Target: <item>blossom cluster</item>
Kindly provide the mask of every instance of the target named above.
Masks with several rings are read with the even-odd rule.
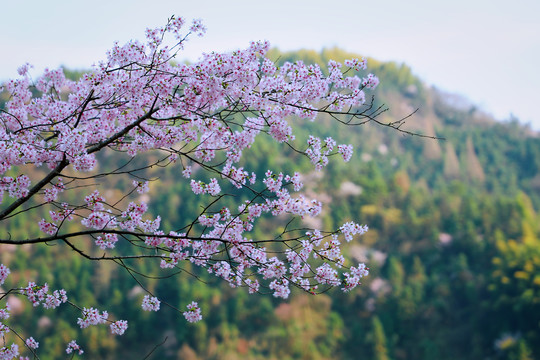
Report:
[[[39,342],[36,341],[33,337],[29,337],[29,338],[25,340],[25,342],[26,346],[32,349],[37,349],[39,346]]]
[[[111,333],[118,335],[123,335],[126,330],[127,330],[128,326],[128,322],[125,320],[119,320],[110,324]]]
[[[75,340],[71,340],[73,341],[70,341],[66,349],[66,353],[68,354],[77,353],[81,356],[84,352],[82,348],[77,344]]]
[[[0,264],[0,285],[2,285],[5,281],[7,277],[10,273],[10,269],[3,264]]]
[[[82,328],[85,328],[91,325],[96,325],[101,324],[106,322],[108,318],[108,314],[106,310],[101,313],[97,309],[93,308],[88,308],[84,307],[82,311],[83,318],[78,318],[77,324]]]
[[[19,348],[17,344],[13,343],[12,343],[10,347],[5,346],[1,348],[0,349],[0,360],[10,360],[14,359],[19,356]]]
[[[50,294],[48,284],[38,285],[33,282],[29,282],[27,287],[18,290],[21,294],[26,296],[31,303],[35,306],[43,305],[44,309],[53,309],[68,301],[65,289],[55,290]],[[108,320],[108,313],[105,311],[100,313],[97,309],[91,308],[83,308],[82,313],[83,317],[79,318],[77,322],[81,328],[85,328],[91,325],[105,324]],[[5,339],[5,335],[10,332],[10,327],[3,322],[10,318],[10,307],[8,302],[5,307],[0,309],[0,337]],[[13,359],[19,356],[19,348],[17,344],[13,343],[10,347],[6,346],[0,349],[0,359]],[[112,334],[123,335],[129,326],[127,320],[118,320],[110,323],[110,329]],[[33,351],[39,348],[39,342],[32,337],[29,337],[24,340],[25,347]],[[66,351],[69,354],[75,351],[82,355],[83,351],[74,339],[68,345]],[[0,284],[2,284],[10,273],[10,269],[3,264],[0,264]]]
[[[361,78],[350,72],[366,70],[366,59],[348,59],[342,64],[329,60],[327,73],[317,65],[296,61],[279,66],[266,56],[271,46],[267,41],[251,42],[248,48],[227,53],[207,53],[196,63],[188,64],[171,61],[182,46],[188,34],[203,35],[206,29],[199,19],[187,27],[184,19],[172,17],[165,27],[146,30],[146,42],[131,41],[124,45],[116,43],[103,61],[76,81],[67,79],[62,70],[48,70],[33,84],[26,65],[20,68],[20,78],[6,82],[4,89],[9,99],[0,115],[0,204],[6,192],[13,201],[0,214],[1,222],[37,194],[49,212],[38,223],[44,242],[62,239],[83,254],[65,235],[83,234],[90,237],[103,253],[103,259],[122,259],[124,249],[116,244],[124,238],[141,256],[158,259],[162,269],[176,268],[180,261],[188,261],[225,280],[232,287],[246,286],[254,294],[262,287],[270,289],[275,297],[287,298],[294,286],[313,294],[333,286],[350,292],[369,273],[365,265],[346,266],[341,240],[348,242],[367,231],[367,226],[348,221],[335,231],[307,230],[285,230],[281,236],[255,239],[251,233],[262,216],[303,219],[320,216],[323,203],[304,192],[301,175],[268,170],[259,178],[241,162],[258,137],[265,136],[291,147],[310,160],[316,170],[322,170],[334,155],[350,161],[354,146],[311,135],[303,145],[297,144],[293,122],[315,121],[320,113],[364,120],[365,91],[375,88],[379,81],[372,73]],[[108,150],[120,152],[131,158],[153,151],[167,160],[156,160],[155,166],[181,165],[183,178],[188,179],[192,192],[212,204],[174,231],[163,229],[160,215],[150,213],[146,200],[152,193],[147,180],[140,177],[146,165],[132,171],[128,169],[101,169],[98,154]],[[48,285],[30,282],[20,292],[35,306],[54,308],[68,301],[65,290],[49,291]],[[84,307],[77,322],[80,327],[109,323],[111,333],[121,335],[129,327],[126,320],[109,321],[107,312]],[[119,200],[99,186],[99,179],[105,176],[127,176],[132,181]],[[231,185],[240,194],[254,195],[236,206],[222,206],[221,199],[232,194],[224,192]],[[202,318],[200,306],[192,301],[183,314],[187,321],[196,322]],[[144,311],[158,311],[161,305],[158,298],[146,294],[141,306]],[[30,166],[50,169],[41,181],[30,181]],[[73,340],[66,349],[66,353],[84,352]],[[0,264],[0,286],[9,274],[9,269]],[[18,354],[18,347],[1,348],[0,354]],[[7,319],[10,310],[0,308],[0,320]],[[38,342],[29,337],[26,346],[36,349]],[[174,36],[174,46],[166,46],[166,37]],[[281,251],[274,251],[278,243],[287,243]],[[0,332],[5,333],[10,329],[0,322]],[[96,180],[97,184],[89,184],[88,179]]]
[[[174,19],[165,27],[147,30],[147,44],[132,41],[124,46],[116,45],[108,54],[108,59],[76,82],[66,79],[61,70],[47,70],[35,86],[43,96],[31,98],[29,74],[21,70],[22,78],[6,83],[6,90],[12,95],[6,106],[8,114],[2,114],[1,119],[6,126],[0,130],[2,143],[1,172],[22,164],[46,164],[52,168],[60,164],[64,158],[78,171],[91,171],[96,165],[95,153],[104,146],[122,149],[133,155],[157,148],[169,147],[181,141],[198,143],[195,153],[198,158],[208,163],[221,151],[228,155],[228,165],[239,160],[243,150],[251,145],[259,133],[266,132],[279,142],[294,140],[292,129],[287,119],[291,115],[312,120],[318,112],[312,104],[327,101],[337,112],[351,106],[361,106],[365,100],[361,87],[374,88],[379,82],[373,74],[361,79],[356,76],[344,77],[339,63],[329,61],[330,75],[326,78],[318,65],[307,65],[300,61],[284,64],[280,69],[264,56],[269,48],[268,42],[253,42],[248,49],[235,51],[229,54],[206,53],[201,61],[190,65],[167,62],[173,55],[168,47],[159,48],[167,31],[181,39],[178,26],[183,26],[184,20]],[[210,116],[193,116],[208,111],[235,106],[239,100],[259,117],[247,117],[240,131],[230,131],[228,124]],[[28,178],[23,174],[15,179],[6,177],[0,182],[0,189],[10,191],[10,196],[21,197],[27,196]],[[57,191],[62,191],[61,183],[56,183],[45,191],[47,201],[54,199]],[[356,70],[365,69],[366,60],[351,59],[344,63]],[[189,31],[199,34],[204,33],[204,26],[196,19]],[[67,100],[54,95],[67,90],[70,94]],[[128,72],[122,68],[125,64],[132,64]],[[148,65],[153,70],[153,77],[147,74]],[[51,134],[46,142],[42,134]],[[184,117],[191,120],[177,122]],[[116,135],[125,131],[125,137]]]
[[[8,360],[15,359],[19,354],[19,348],[17,344],[13,343],[9,346],[7,346],[6,335],[11,331],[10,327],[5,324],[4,321],[10,318],[10,308],[9,303],[6,303],[4,308],[0,308],[0,338],[2,338],[5,346],[0,348],[0,359],[4,359]],[[3,264],[0,264],[0,285],[2,285],[10,273],[10,269]]]
[[[67,297],[65,289],[55,290],[49,294],[49,288],[47,282],[43,285],[37,285],[33,282],[29,282],[28,286],[21,291],[22,294],[26,296],[33,305],[35,307],[42,304],[44,308],[49,309],[53,309],[59,306],[63,303],[67,302]]]
[[[351,145],[342,144],[337,145],[335,140],[329,137],[324,140],[324,143],[319,137],[310,136],[307,142],[308,143],[308,147],[305,153],[310,159],[312,163],[316,165],[316,170],[321,171],[329,162],[329,156],[335,155],[337,153],[341,154],[345,162],[348,162],[352,156],[353,152],[353,146]],[[338,149],[336,151],[336,144]]]
[[[143,299],[142,304],[141,306],[143,310],[148,311],[158,311],[160,308],[160,302],[158,298],[156,297],[152,297],[149,295],[145,295]]]
[[[45,188],[44,191],[44,201],[48,203],[52,202],[57,200],[58,194],[64,191],[65,190],[65,186],[63,183],[62,178],[58,178],[56,184],[52,184],[51,187]]]
[[[187,321],[192,322],[196,322],[202,320],[201,310],[199,307],[197,302],[193,302],[187,305],[188,310],[184,312],[183,313],[183,314]]]
[[[28,195],[29,190],[28,189],[30,185],[30,180],[28,176],[21,174],[15,178],[7,176],[0,179],[0,203],[2,203],[3,195],[5,191],[8,191],[9,196],[16,199],[22,198]]]
[[[143,194],[148,192],[149,190],[149,183],[148,181],[140,182],[135,180],[134,179],[132,183],[134,187],[135,185],[136,190],[139,194]]]

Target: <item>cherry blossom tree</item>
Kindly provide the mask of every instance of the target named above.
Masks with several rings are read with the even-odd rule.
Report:
[[[111,261],[130,271],[127,261],[135,259],[158,263],[164,271],[179,267],[184,261],[204,269],[235,287],[247,287],[250,293],[267,291],[277,297],[288,298],[292,287],[314,294],[335,286],[349,292],[369,273],[365,264],[347,264],[340,245],[366,232],[367,226],[348,221],[337,229],[300,229],[287,226],[278,237],[254,238],[252,233],[261,217],[292,219],[319,216],[322,203],[303,194],[300,173],[286,174],[271,168],[259,179],[251,169],[242,166],[243,157],[258,137],[266,137],[309,158],[315,169],[321,172],[332,158],[350,161],[354,146],[312,136],[304,144],[296,140],[292,123],[313,122],[323,113],[333,118],[337,124],[348,126],[374,122],[384,109],[374,108],[366,98],[366,91],[377,86],[378,80],[372,73],[361,77],[354,74],[366,68],[366,59],[350,59],[341,64],[330,60],[327,73],[316,65],[307,65],[299,61],[278,67],[265,56],[269,48],[269,42],[252,42],[247,49],[224,54],[216,53],[205,54],[194,64],[174,63],[189,36],[204,34],[205,28],[198,19],[188,26],[182,18],[171,17],[165,27],[146,30],[146,42],[131,41],[124,45],[115,44],[104,61],[100,62],[76,81],[66,79],[63,70],[47,70],[34,82],[30,76],[28,64],[19,69],[20,78],[5,83],[3,90],[10,97],[0,115],[0,222],[5,225],[19,217],[35,219],[41,232],[21,239],[3,233],[0,243],[14,245],[63,243],[80,256],[97,261]],[[110,327],[111,333],[121,335],[128,329],[128,320],[110,320],[107,311],[72,303],[64,289],[50,289],[47,283],[37,284],[30,279],[19,287],[0,291],[0,336],[5,340],[0,359],[12,359],[25,351],[35,354],[39,344],[34,338],[22,339],[9,324],[10,309],[6,301],[8,293],[23,297],[36,307],[74,306],[74,321],[82,328],[104,324]],[[141,195],[149,191],[149,179],[144,178],[141,171],[153,167],[175,167],[179,181],[189,182],[193,193],[205,199],[208,206],[171,230],[162,227],[160,218],[167,214],[151,214]],[[129,179],[130,187],[119,196],[107,196],[103,184],[120,178]],[[148,291],[140,308],[146,311],[158,311],[164,299]],[[196,322],[204,316],[194,298],[182,313],[188,322]],[[122,166],[103,165],[99,161],[113,152],[128,159]],[[224,199],[236,191],[249,195],[234,207],[223,206]],[[74,340],[65,346],[68,354],[80,354],[83,350]],[[11,272],[3,263],[0,267],[0,286]],[[158,159],[141,165],[136,159],[155,153]],[[383,125],[399,129],[402,121]],[[89,241],[96,251],[87,251]]]

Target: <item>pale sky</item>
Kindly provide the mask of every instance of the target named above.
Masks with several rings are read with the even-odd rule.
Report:
[[[213,0],[92,0],[25,0],[21,1],[2,1],[0,8],[0,81],[15,77],[17,68],[25,62],[33,63],[35,76],[46,67],[53,68],[64,65],[70,68],[87,68],[104,57],[106,50],[117,40],[122,43],[132,39],[144,39],[144,28],[162,26],[170,15],[182,16],[188,19],[201,18],[209,29],[205,38],[193,37],[186,48],[185,58],[195,61],[202,52],[225,51],[246,47],[251,40],[269,40],[271,44],[283,50],[312,49],[335,46],[380,60],[390,60],[407,63],[425,83],[453,93],[462,94],[477,106],[501,120],[508,119],[511,114],[540,131],[540,70],[540,0],[460,0],[446,1],[420,0],[325,1],[313,0],[274,0],[270,1],[238,0],[221,1]]]

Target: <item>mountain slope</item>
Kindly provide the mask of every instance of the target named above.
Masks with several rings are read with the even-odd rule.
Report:
[[[119,318],[130,318],[130,328],[124,337],[107,338],[105,329],[98,329],[81,343],[93,358],[128,358],[148,353],[167,337],[167,341],[153,352],[155,358],[356,359],[360,353],[366,359],[390,358],[395,359],[526,359],[529,354],[540,357],[540,216],[540,140],[536,134],[514,122],[500,124],[458,98],[426,86],[404,65],[369,60],[367,68],[382,80],[372,105],[389,107],[378,119],[386,123],[410,116],[403,129],[443,140],[406,135],[386,127],[371,123],[354,127],[334,127],[328,119],[297,125],[299,142],[309,133],[333,137],[339,142],[354,144],[355,154],[349,165],[334,160],[324,174],[314,172],[308,160],[263,138],[250,149],[245,165],[261,173],[267,169],[287,172],[302,171],[306,184],[305,192],[325,199],[324,217],[316,225],[330,230],[350,219],[368,224],[371,230],[357,243],[348,245],[351,259],[368,262],[372,273],[358,290],[349,294],[333,292],[313,297],[296,292],[288,302],[229,288],[203,273],[195,273],[205,284],[188,275],[157,281],[151,278],[140,280],[173,306],[181,307],[196,297],[206,316],[197,325],[188,325],[170,308],[152,317],[140,313],[141,290],[129,274],[109,264],[92,262],[73,257],[64,246],[1,249],[1,261],[9,265],[15,277],[29,271],[52,286],[63,285],[77,302],[99,307],[104,303]],[[178,169],[148,173],[161,179],[161,185],[151,186],[149,205],[154,212],[170,214],[163,226],[183,223],[203,204],[192,200],[189,185],[177,181]],[[13,323],[33,329],[36,338],[44,339],[42,358],[57,358],[63,351],[60,345],[67,333],[74,337],[78,331],[68,312],[28,312],[24,304],[19,312],[14,311]],[[330,59],[343,60],[359,56],[328,48],[322,52],[302,51],[283,53],[273,49],[269,56],[278,62],[302,60],[323,65]],[[254,231],[255,236],[279,231],[279,225],[265,221]],[[158,275],[157,267],[133,264],[144,274]],[[45,326],[42,318],[54,319],[54,326]],[[29,228],[28,224],[13,224],[19,228]],[[108,157],[105,161],[114,162],[121,158]],[[187,263],[186,272],[195,271]],[[280,152],[284,157],[268,156]]]

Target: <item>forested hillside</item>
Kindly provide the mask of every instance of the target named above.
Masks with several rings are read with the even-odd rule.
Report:
[[[347,295],[337,291],[314,296],[298,291],[287,301],[274,299],[270,293],[249,296],[246,289],[232,290],[228,285],[184,263],[184,275],[157,280],[159,267],[135,262],[129,265],[145,276],[130,273],[110,262],[92,262],[76,255],[64,245],[0,247],[0,260],[13,271],[4,288],[14,287],[22,276],[66,288],[74,302],[97,307],[104,303],[116,317],[130,319],[130,326],[124,337],[110,337],[107,328],[92,327],[84,330],[85,336],[78,336],[88,358],[130,358],[209,359],[525,359],[540,358],[540,136],[515,121],[497,122],[461,98],[428,87],[404,65],[369,60],[367,68],[381,79],[372,107],[389,108],[377,119],[385,124],[410,116],[401,129],[429,137],[411,136],[375,123],[345,127],[332,127],[330,119],[296,125],[300,131],[354,145],[355,153],[350,163],[331,162],[326,173],[313,171],[308,159],[278,144],[260,139],[244,159],[262,175],[267,168],[285,172],[300,171],[306,184],[304,191],[325,201],[322,221],[303,219],[310,226],[331,229],[350,219],[367,224],[371,229],[358,242],[348,244],[349,257],[367,263],[372,271],[360,287]],[[72,321],[71,309],[29,311],[32,305],[12,295],[12,324],[19,324],[41,340],[40,359],[57,359],[65,355],[63,344],[82,331]],[[149,205],[154,213],[168,214],[163,226],[182,223],[204,205],[192,193],[188,183],[175,181],[179,175],[174,169],[149,169],[145,176],[162,180],[150,184]],[[177,308],[196,298],[205,315],[201,322],[189,325],[176,310],[164,305],[158,314],[141,314],[139,310],[143,293],[141,285],[150,289],[166,302]],[[337,49],[328,49],[318,53],[310,50],[285,53],[274,50],[268,55],[278,63],[300,60],[325,66],[329,59],[340,61],[357,56]],[[265,222],[255,230],[254,237],[266,233],[278,235],[285,224]],[[2,230],[2,235],[39,231],[19,221]],[[123,154],[108,155],[103,162],[116,162]],[[110,184],[109,193],[127,184]]]

